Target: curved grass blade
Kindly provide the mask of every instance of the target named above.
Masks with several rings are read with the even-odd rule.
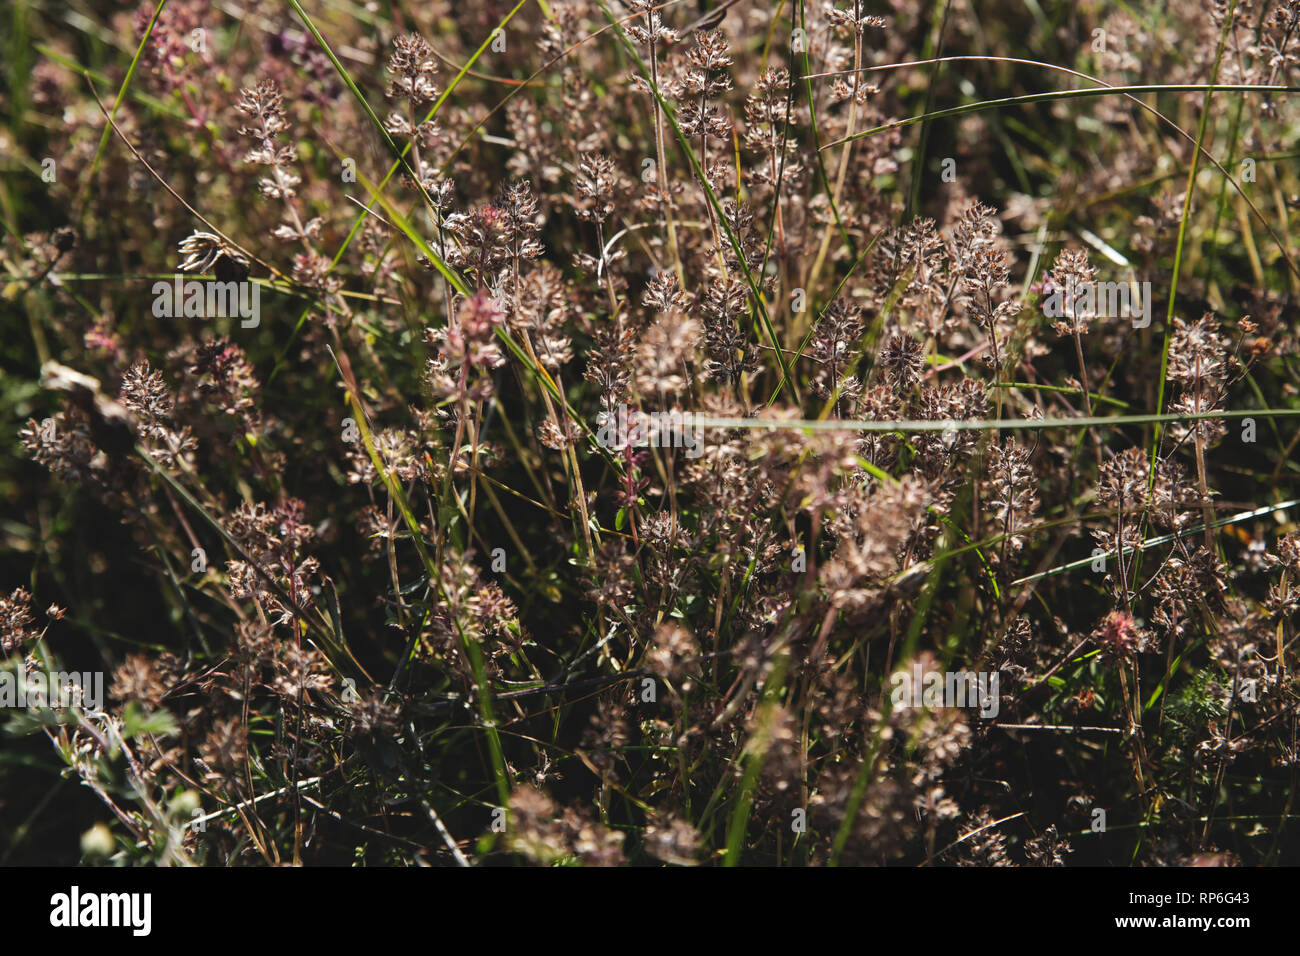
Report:
[[[1211,523],[1208,527],[1214,529],[1260,517],[1300,505],[1300,499],[1293,499],[1251,511],[1238,513]],[[1082,559],[1013,581],[1010,586],[1027,584],[1089,565],[1098,558],[1117,556],[1117,552],[1112,551],[1104,554],[1091,555]],[[1179,532],[1146,539],[1136,546],[1125,548],[1126,555],[1147,550],[1173,541],[1179,538],[1185,538],[1205,531],[1207,526],[1201,525],[1185,529]]]
[[[1232,420],[1253,417],[1300,418],[1300,409],[1240,409],[1184,414],[1177,413],[1043,419],[902,420],[893,421],[782,419],[768,419],[698,416],[696,420],[701,427],[723,429],[787,429],[804,431],[843,432],[898,432],[903,433],[957,431],[1020,430],[1042,430],[1052,428],[1084,428],[1225,419]]]
[[[830,149],[852,139],[858,139],[917,124],[928,120],[969,114],[1014,105],[1042,102],[1053,102],[1077,98],[1118,94],[1129,96],[1140,93],[1183,92],[1204,92],[1210,88],[1210,84],[1147,84],[1143,85],[1115,86],[1027,94],[979,101],[892,121],[821,146],[822,150]],[[1215,93],[1291,93],[1300,92],[1300,86],[1221,84],[1212,87]]]
[[[168,0],[160,0],[146,28],[119,90],[100,140],[88,174],[85,179],[77,204],[78,210],[83,210],[93,184],[98,167],[111,135],[113,126],[112,121],[125,98],[146,45],[149,41],[162,11]]]

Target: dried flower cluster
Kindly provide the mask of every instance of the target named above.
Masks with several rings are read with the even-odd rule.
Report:
[[[1295,83],[1300,60],[1300,3],[1173,3],[1122,12],[1055,3],[1015,28],[958,3],[944,9],[941,70],[926,64],[935,11],[920,3],[733,4],[697,23],[684,5],[551,0],[507,16],[500,4],[369,5],[363,22],[331,7],[328,51],[291,11],[265,3],[246,18],[190,0],[120,18],[48,22],[26,86],[1,95],[22,116],[7,131],[3,399],[21,422],[0,467],[7,506],[0,546],[0,668],[24,676],[63,665],[107,673],[105,707],[69,721],[15,719],[0,782],[15,858],[39,860],[65,827],[109,823],[117,862],[490,864],[1060,865],[1300,860],[1300,828],[1277,823],[1299,768],[1300,537],[1295,498],[1299,264],[1285,218],[1298,192],[1296,100],[1236,87]],[[1040,48],[1109,85],[1215,85],[1202,136],[1179,136],[1170,95],[1040,97],[1060,76],[1032,65]],[[260,324],[224,313],[158,319],[149,306],[156,274],[260,294]],[[92,812],[30,774],[50,745],[101,800]],[[143,52],[108,133],[84,78],[120,84],[140,43]],[[1092,288],[1150,288],[1142,324]],[[1136,825],[1110,834],[1092,827],[1096,808]]]

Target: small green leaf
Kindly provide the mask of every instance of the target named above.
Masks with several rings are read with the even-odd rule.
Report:
[[[170,736],[179,732],[173,716],[167,711],[147,712],[135,701],[129,701],[124,708],[122,715],[122,733],[128,739],[136,739],[147,734],[158,736]]]

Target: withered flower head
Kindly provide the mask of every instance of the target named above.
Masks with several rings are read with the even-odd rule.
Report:
[[[1145,636],[1131,614],[1121,610],[1112,610],[1094,630],[1091,636],[1093,643],[1102,649],[1104,657],[1111,662],[1127,660],[1145,649]]]
[[[438,69],[431,46],[415,32],[395,38],[388,64],[391,80],[385,94],[388,99],[408,99],[414,106],[433,101],[440,94],[432,79]]]
[[[34,639],[37,635],[27,627],[34,621],[31,605],[32,596],[25,588],[16,588],[8,597],[0,597],[0,649],[7,653]]]

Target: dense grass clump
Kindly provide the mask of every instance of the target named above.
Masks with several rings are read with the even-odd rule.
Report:
[[[10,6],[2,110],[0,403],[10,426],[0,457],[0,706],[0,862],[195,863],[1138,865],[1295,863],[1300,545],[1294,487],[1299,409],[1296,88],[1300,2],[1045,3],[572,0],[396,4],[164,1],[156,5]]]

